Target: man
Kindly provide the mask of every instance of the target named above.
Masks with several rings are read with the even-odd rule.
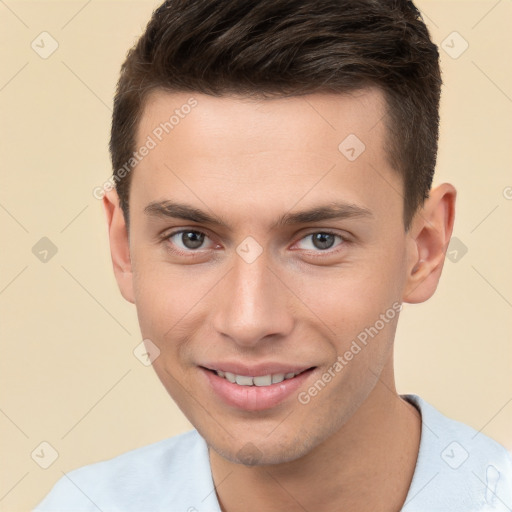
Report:
[[[156,373],[195,430],[66,474],[36,510],[209,511],[415,511],[512,510],[512,462],[503,446],[469,427],[447,418],[417,395],[398,395],[394,383],[393,340],[402,303],[420,303],[430,298],[437,288],[454,222],[455,188],[447,183],[431,188],[436,159],[441,81],[437,49],[413,3],[395,0],[269,0],[230,2],[210,0],[171,0],[156,10],[145,32],[124,62],[115,99],[110,148],[114,174],[104,193],[114,271],[123,297],[136,305],[142,334]]]

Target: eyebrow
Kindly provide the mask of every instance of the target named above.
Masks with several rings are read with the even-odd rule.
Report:
[[[340,220],[352,218],[373,218],[373,212],[367,208],[353,204],[341,202],[332,202],[314,207],[309,209],[296,212],[283,214],[271,227],[271,229],[278,227],[293,225],[312,223],[327,220]],[[144,212],[148,215],[163,218],[177,218],[194,222],[229,227],[229,224],[221,217],[213,215],[187,204],[167,200],[162,201],[154,201],[145,207]]]

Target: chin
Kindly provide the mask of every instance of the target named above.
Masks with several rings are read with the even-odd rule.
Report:
[[[236,464],[240,464],[251,467],[260,466],[284,464],[299,459],[305,455],[321,442],[321,439],[314,438],[304,431],[294,436],[290,431],[284,439],[277,435],[264,436],[260,438],[251,437],[250,432],[248,436],[238,437],[236,445],[231,442],[211,442],[205,437],[209,446],[218,454],[225,459]]]

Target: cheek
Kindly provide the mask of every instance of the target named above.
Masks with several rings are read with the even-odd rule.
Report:
[[[190,340],[201,339],[198,333],[199,329],[204,329],[207,314],[214,306],[212,302],[212,290],[219,278],[218,274],[207,267],[191,266],[176,266],[143,258],[135,259],[134,272],[134,281],[135,303],[142,336],[151,340],[160,349],[161,357],[158,362],[168,367],[177,367],[179,360],[183,365],[188,363],[191,353]]]
[[[135,302],[140,329],[144,339],[150,339],[160,349],[161,355],[160,359],[164,359],[169,352],[174,352],[176,345],[171,342],[181,319],[185,316],[188,308],[187,299],[190,294],[186,292],[182,283],[174,281],[173,282],[155,268],[148,267],[144,268],[140,264],[134,274],[134,286]]]
[[[190,266],[183,269],[167,264],[151,255],[151,248],[147,251],[141,250],[133,252],[132,261],[133,277],[135,300],[141,328],[145,328],[153,332],[158,332],[160,336],[169,329],[192,308],[194,303],[198,300],[196,296],[201,294],[200,285],[200,280],[193,279],[194,273],[189,270]]]
[[[292,287],[295,291],[297,297],[301,299],[302,312],[298,311],[298,315],[310,317],[312,322],[323,324],[330,338],[337,333],[344,341],[348,337],[355,336],[363,329],[373,324],[400,299],[399,287],[399,276],[393,268],[386,268],[381,265],[378,270],[375,265],[370,264],[365,268],[351,268],[341,269],[337,272],[313,275],[301,280],[300,284]]]

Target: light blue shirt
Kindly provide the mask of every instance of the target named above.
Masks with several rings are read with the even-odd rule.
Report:
[[[180,435],[127,452],[112,459],[75,469],[61,477],[47,496],[33,512],[114,512],[221,512],[213,483],[206,442],[195,429]],[[415,472],[402,512],[485,512],[489,511],[512,512],[512,458],[502,445],[462,423],[449,419],[417,395],[401,395],[418,408],[422,416],[421,440]]]

